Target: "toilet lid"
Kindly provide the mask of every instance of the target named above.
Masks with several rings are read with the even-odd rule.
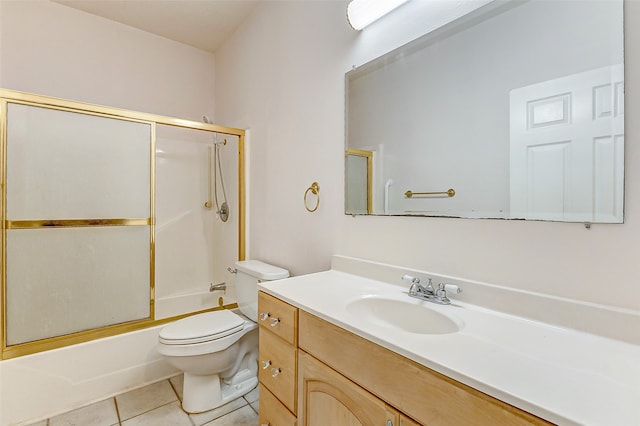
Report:
[[[206,342],[227,336],[242,330],[245,322],[243,318],[227,309],[194,315],[174,322],[162,328],[159,334],[160,341],[166,344],[190,344]]]

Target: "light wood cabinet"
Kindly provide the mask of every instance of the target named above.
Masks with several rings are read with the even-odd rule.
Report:
[[[341,425],[348,426],[391,425],[398,426],[400,413],[370,393],[363,389],[311,356],[301,351],[299,355],[299,405],[300,409],[299,416],[301,424],[309,426]]]
[[[297,426],[297,419],[262,383],[260,386],[259,419],[258,425],[262,426]]]
[[[258,373],[260,384],[260,424],[275,426],[296,425],[297,397],[297,338],[298,334],[297,325],[298,309],[265,293],[259,292],[258,304],[259,342]]]
[[[303,311],[299,312],[299,349],[308,353],[394,407],[407,416],[429,426],[466,424],[494,426],[549,425],[550,423],[427,368],[396,353]]]
[[[260,292],[258,304],[258,323],[263,328],[262,330],[268,331],[281,338],[293,346],[297,346],[297,321],[298,309],[266,293]]]
[[[297,373],[296,352],[296,348],[288,344],[272,333],[268,332],[259,332],[259,371],[258,375],[260,383],[267,387],[288,409],[294,413],[296,412],[296,377]]]
[[[420,423],[416,422],[412,419],[403,414],[400,414],[400,420],[399,425],[402,426],[420,426]]]
[[[373,425],[388,426],[447,425],[502,426],[551,425],[546,421],[427,368],[400,355],[264,293],[260,291],[258,312],[266,318],[260,322],[260,335],[259,376],[261,384],[260,403],[260,425],[287,426],[298,424],[302,426],[340,426]]]

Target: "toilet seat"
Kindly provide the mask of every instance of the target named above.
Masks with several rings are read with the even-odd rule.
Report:
[[[203,313],[184,318],[174,322],[162,328],[159,334],[159,341],[164,344],[171,345],[186,345],[209,342],[223,338],[242,331],[245,325],[245,319],[227,309],[216,311]]]

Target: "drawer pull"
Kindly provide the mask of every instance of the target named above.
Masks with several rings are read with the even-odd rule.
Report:
[[[270,313],[266,312],[261,312],[259,315],[261,321],[265,321],[266,320],[270,317]]]
[[[270,360],[264,360],[260,363],[262,364],[262,369],[266,369],[272,364]]]
[[[274,327],[280,322],[280,319],[278,318],[271,318],[270,324],[273,328]]]
[[[275,377],[279,375],[282,371],[280,368],[273,368],[271,369],[272,377]]]

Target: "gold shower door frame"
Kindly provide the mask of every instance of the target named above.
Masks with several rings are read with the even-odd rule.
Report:
[[[1,276],[0,306],[2,310],[0,331],[2,344],[1,349],[1,359],[7,359],[124,333],[168,322],[195,313],[191,312],[174,317],[155,320],[155,303],[155,158],[156,126],[161,125],[238,136],[238,182],[239,200],[238,205],[239,229],[238,260],[245,259],[245,225],[244,130],[235,128],[97,105],[73,101],[4,89],[0,89],[0,165],[3,169],[0,174],[2,195],[1,212],[2,237],[1,252],[2,267]],[[111,219],[97,218],[84,219],[8,221],[6,216],[7,176],[7,137],[9,104],[17,104],[146,124],[150,125],[150,169],[149,208],[150,218],[115,218]],[[7,229],[79,228],[84,227],[111,227],[114,226],[150,226],[149,255],[149,317],[125,322],[8,346],[7,341],[7,299],[6,295],[7,267]],[[237,304],[232,304],[213,309],[233,308]]]

